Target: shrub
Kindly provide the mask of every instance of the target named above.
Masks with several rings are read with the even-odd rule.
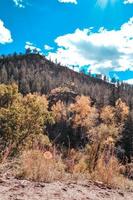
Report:
[[[126,164],[126,165],[121,167],[120,169],[122,174],[129,178],[130,179],[132,179],[133,181],[133,163],[130,163]]]
[[[88,168],[86,160],[84,157],[80,159],[77,164],[76,163],[73,170],[73,174],[84,174],[87,170],[87,166]]]
[[[18,90],[18,86],[15,84],[8,85],[2,84],[0,84],[0,107],[6,107],[6,108],[11,105],[14,100],[19,96]]]
[[[29,179],[27,180],[38,181],[50,182],[52,181],[61,179],[63,177],[65,168],[63,162],[62,162],[60,157],[56,158],[58,157],[55,158],[51,152],[44,152],[40,150],[38,150],[30,149],[32,150],[24,151],[22,154],[20,158],[20,169],[18,175],[19,177]]]
[[[37,134],[39,135],[31,134],[33,135],[29,135],[25,140],[24,144],[22,144],[22,147],[20,144],[20,150],[26,150],[33,149],[36,148],[34,149],[44,150],[42,151],[50,149],[52,146],[52,144],[49,139],[47,135],[41,134]]]
[[[108,161],[108,162],[105,161],[105,157],[102,155],[97,162],[96,168],[95,169],[93,173],[92,174],[93,179],[96,180],[100,181],[107,185],[113,186],[117,186],[121,184],[119,182],[120,172],[120,164],[117,159],[113,156],[111,156],[109,160]]]
[[[45,96],[41,96],[37,94],[29,94],[23,97],[22,95],[16,92],[13,92],[14,90],[17,91],[13,88],[16,86],[12,86],[12,90],[7,91],[7,86],[3,86],[3,88],[5,87],[5,92],[2,93],[2,97],[0,98],[6,98],[6,96],[11,96],[9,101],[8,106],[0,107],[0,126],[1,144],[0,149],[1,147],[1,152],[4,152],[7,147],[11,150],[9,151],[17,150],[19,146],[25,143],[25,141],[30,135],[35,137],[35,136],[44,134],[44,129],[47,122],[52,123],[53,119],[50,112],[48,110],[48,102]]]

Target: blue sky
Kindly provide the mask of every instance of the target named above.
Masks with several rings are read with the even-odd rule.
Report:
[[[15,52],[25,52],[25,48],[30,48],[32,49],[36,47],[39,51],[45,54],[49,59],[56,60],[61,63],[70,67],[74,65],[79,67],[88,66],[88,70],[90,70],[94,73],[103,73],[112,76],[117,75],[120,80],[124,80],[130,83],[133,83],[133,0],[0,0],[0,54],[7,54]],[[78,67],[74,68],[78,71]]]

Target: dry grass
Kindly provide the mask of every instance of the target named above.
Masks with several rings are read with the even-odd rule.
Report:
[[[25,178],[29,180],[36,181],[51,182],[55,180],[61,179],[64,175],[65,168],[63,163],[59,157],[57,158],[59,159],[54,158],[52,154],[49,152],[44,152],[40,150],[29,150],[23,152],[20,158],[20,164],[19,177]]]
[[[119,167],[120,167],[118,162],[116,158],[113,155],[106,163],[104,158],[103,156],[98,160],[94,173],[94,178],[98,179],[98,180],[103,182],[104,183],[108,185],[112,185],[114,182],[115,177],[119,176]]]
[[[124,189],[128,188],[128,189],[132,187],[133,186],[133,182],[126,178],[120,173],[121,165],[116,158],[117,157],[111,156],[107,163],[105,161],[103,156],[101,156],[101,157],[98,161],[95,169],[91,176],[93,180],[99,181],[108,186],[110,186],[114,188],[120,188]]]
[[[31,150],[23,151],[21,156],[20,157],[19,174],[18,172],[19,178],[24,178],[31,181],[52,182],[58,180],[65,180],[69,179],[74,180],[86,180],[99,181],[103,183],[104,185],[109,186],[115,188],[129,189],[133,187],[133,181],[131,181],[127,178],[124,177],[121,173],[122,166],[114,156],[111,156],[110,159],[105,161],[105,159],[103,155],[99,158],[96,165],[94,171],[90,172],[87,160],[87,156],[82,152],[74,151],[70,152],[67,158],[62,159],[61,156],[57,156],[57,153],[45,152],[39,149],[29,149]]]

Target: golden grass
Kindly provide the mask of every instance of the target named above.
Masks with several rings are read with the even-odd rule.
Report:
[[[90,172],[88,164],[86,155],[83,153],[76,151],[74,153],[70,153],[67,158],[62,159],[61,156],[57,156],[57,153],[52,153],[49,151],[45,151],[45,152],[39,149],[29,149],[31,150],[23,151],[22,154],[19,159],[20,161],[19,168],[19,172],[18,174],[19,178],[24,178],[28,180],[34,181],[45,182],[52,182],[58,180],[90,180],[90,179],[95,182],[96,181],[100,182],[106,186],[109,186],[113,188],[131,189],[133,186],[133,181],[130,180],[122,175],[121,172],[122,167],[115,156],[111,156],[105,163],[105,159],[103,155],[99,158],[96,165],[94,171]],[[67,161],[68,158],[70,162]]]
[[[125,177],[121,174],[120,170],[122,167],[122,166],[118,161],[116,157],[112,156],[110,158],[108,161],[109,162],[105,162],[104,158],[102,155],[101,157],[98,161],[95,169],[91,175],[92,179],[92,180],[96,181],[100,181],[101,182],[107,186],[113,187],[114,188],[131,189],[133,185],[133,181],[130,180]]]
[[[96,179],[108,185],[112,185],[114,184],[114,180],[118,175],[119,177],[119,167],[120,167],[118,162],[116,158],[113,155],[106,163],[104,157],[102,156],[97,162],[96,168],[95,169],[93,173],[94,177],[94,179]]]
[[[29,150],[23,152],[20,158],[20,166],[19,177],[25,178],[29,180],[36,181],[50,182],[56,180],[60,179],[63,177],[65,168],[63,163],[60,158],[57,159],[53,157],[53,155],[49,152],[44,152],[40,150]]]

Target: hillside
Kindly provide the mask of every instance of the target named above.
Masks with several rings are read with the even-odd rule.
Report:
[[[41,55],[27,54],[29,55],[16,55],[0,58],[0,184],[0,197],[3,199],[28,199],[30,195],[30,199],[98,199],[132,199],[133,169],[133,90],[132,86],[125,84],[119,84],[115,85],[96,78],[72,71],[66,67],[51,62]],[[74,198],[71,193],[75,194]]]
[[[74,102],[75,96],[84,94],[82,95],[90,96],[94,104],[99,107],[102,107],[110,104],[110,105],[114,106],[117,99],[120,98],[129,106],[130,110],[129,116],[124,128],[123,133],[123,137],[121,138],[120,145],[122,142],[122,148],[126,149],[126,153],[128,156],[133,154],[133,86],[123,83],[116,86],[112,84],[99,79],[94,78],[74,71],[66,67],[59,65],[61,64],[56,64],[48,60],[43,56],[36,54],[19,55],[13,54],[15,55],[4,57],[6,56],[0,57],[0,83],[6,83],[4,84],[15,82],[18,84],[19,90],[22,94],[26,94],[30,92],[38,92],[42,94],[47,94],[49,101],[49,105],[53,105],[55,103],[60,100],[66,102],[66,103],[70,102]],[[54,125],[55,132],[60,130],[58,124],[56,128]]]
[[[61,66],[60,64],[56,64],[48,60],[43,56],[34,54],[20,55],[16,55],[5,57],[0,57],[0,83],[10,83],[14,81],[18,83],[20,92],[24,94],[31,92],[39,92],[45,94],[49,94],[51,90],[60,86],[69,85],[74,82],[74,86],[73,88],[77,93],[82,94],[89,96],[100,106],[107,105],[109,104],[114,105],[115,102],[119,97],[129,105],[132,110],[133,106],[133,86],[126,84],[122,83],[121,86],[119,83],[116,88],[113,84],[105,82],[102,80],[85,75],[74,71],[66,67]]]

